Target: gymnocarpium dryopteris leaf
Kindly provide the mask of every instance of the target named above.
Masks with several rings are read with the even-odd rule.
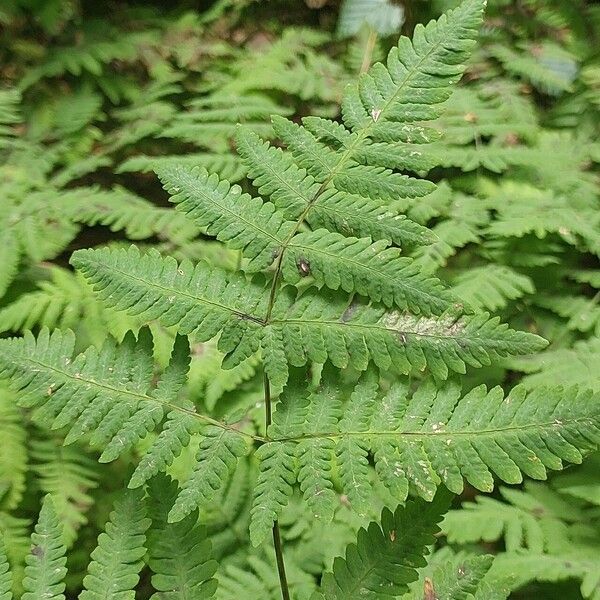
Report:
[[[148,479],[165,470],[189,443],[194,435],[202,435],[196,456],[198,463],[176,502],[171,518],[180,520],[200,505],[208,505],[235,468],[238,458],[247,453],[247,443],[243,435],[234,428],[196,412],[192,403],[180,401],[177,396],[186,379],[190,358],[188,339],[179,335],[175,341],[170,362],[157,383],[153,385],[153,347],[151,333],[144,327],[136,339],[130,331],[119,345],[110,337],[100,349],[93,346],[74,356],[75,336],[70,332],[42,330],[37,339],[29,333],[23,338],[0,340],[0,377],[8,376],[18,392],[21,405],[34,409],[34,417],[53,427],[67,429],[65,444],[77,440],[86,434],[91,444],[102,451],[100,461],[113,461],[162,424],[160,432],[147,448],[131,479],[129,487],[140,488]]]
[[[358,533],[356,543],[348,545],[344,559],[340,557],[335,559],[332,572],[324,574],[320,590],[313,595],[312,600],[383,600],[400,597],[408,591],[408,584],[418,579],[417,569],[426,565],[426,557],[429,552],[428,547],[435,542],[435,534],[439,532],[438,524],[449,505],[449,493],[441,492],[432,503],[427,503],[420,499],[409,501],[404,507],[400,506],[393,513],[386,508],[381,515],[381,525],[373,522],[366,528],[361,528]]]
[[[47,495],[44,499],[37,524],[31,537],[32,549],[26,560],[25,576],[23,582],[24,593],[22,597],[23,600],[38,600],[42,598],[49,600],[65,600],[64,592],[65,588],[64,578],[66,574],[66,548],[62,539],[62,532],[59,520],[56,514],[51,497]]]
[[[217,581],[212,576],[216,573],[217,563],[211,557],[211,543],[204,528],[198,525],[198,515],[197,510],[178,523],[168,523],[168,515],[178,494],[177,486],[168,476],[160,475],[149,481],[148,494],[149,513],[152,520],[152,527],[148,533],[149,565],[153,572],[152,583],[157,592],[152,596],[152,600],[190,600],[194,598],[205,599],[212,597],[217,588]]]
[[[231,367],[260,350],[269,376],[277,389],[284,386],[288,376],[288,365],[301,366],[309,361],[323,363],[329,360],[340,369],[350,366],[363,371],[372,360],[380,369],[406,373],[423,370],[427,366],[438,378],[445,379],[450,371],[464,372],[467,364],[475,367],[491,364],[492,360],[502,356],[531,353],[545,346],[545,341],[534,335],[511,330],[485,314],[459,316],[450,311],[435,317],[388,309],[381,305],[348,298],[346,294],[312,289],[297,294],[288,286],[277,298],[267,316],[270,290],[260,282],[201,263],[194,265],[186,261],[180,263],[151,251],[143,255],[135,247],[126,250],[83,250],[74,255],[73,262],[93,285],[102,300],[110,306],[140,316],[145,320],[157,319],[166,326],[176,325],[181,334],[193,334],[196,339],[207,341],[220,333],[219,348],[225,355],[224,368]]]
[[[0,600],[12,600],[12,577],[6,553],[5,545],[2,536],[0,536]]]
[[[173,405],[185,380],[190,359],[188,340],[180,335],[175,342],[170,364],[155,387],[152,386],[154,364],[151,333],[144,327],[136,340],[130,331],[119,346],[110,337],[100,349],[90,346],[84,353],[74,356],[75,337],[71,331],[63,332],[56,330],[51,334],[44,328],[36,340],[30,332],[23,337],[0,341],[0,376],[10,378],[14,386],[23,392],[19,399],[22,406],[36,408],[34,418],[49,424],[54,428],[69,428],[64,443],[73,442],[90,433],[90,444],[103,450],[100,461],[108,462],[115,459],[154,429],[163,418],[166,409]]]
[[[177,207],[203,231],[242,253],[241,274],[232,274],[200,264],[180,263],[152,252],[143,256],[135,250],[86,250],[75,253],[72,261],[108,305],[179,329],[204,341],[220,334],[219,348],[225,355],[224,367],[231,367],[260,350],[267,375],[275,391],[280,392],[288,377],[288,367],[330,360],[335,366],[365,369],[371,360],[379,367],[405,373],[429,368],[438,378],[446,378],[449,371],[464,372],[466,364],[480,366],[499,356],[530,353],[544,346],[541,338],[511,331],[484,316],[470,316],[437,279],[425,275],[399,247],[428,244],[435,238],[430,231],[388,208],[393,201],[427,195],[436,187],[429,181],[402,174],[396,170],[422,170],[423,145],[435,135],[419,122],[435,118],[461,74],[482,18],[483,0],[469,0],[437,21],[416,29],[413,43],[403,37],[384,65],[377,64],[346,92],[341,123],[307,116],[300,125],[275,116],[272,125],[287,149],[274,148],[243,128],[237,136],[238,150],[261,197],[255,197],[205,171],[176,166],[161,168],[159,175]],[[267,285],[247,277],[257,272],[265,272]]]
[[[441,484],[457,495],[463,491],[463,479],[476,489],[488,492],[494,488],[494,475],[509,484],[521,483],[524,474],[535,479],[546,479],[548,470],[562,469],[563,462],[580,463],[584,455],[598,447],[600,440],[600,394],[575,389],[541,388],[528,392],[518,387],[505,396],[500,386],[489,390],[480,385],[463,396],[458,385],[452,382],[437,388],[433,381],[425,381],[412,395],[406,383],[394,383],[385,394],[380,392],[377,376],[370,370],[361,378],[348,398],[336,385],[336,377],[326,377],[318,389],[309,393],[305,384],[288,385],[278,404],[268,431],[268,440],[258,451],[260,463],[250,526],[251,539],[257,544],[264,538],[288,501],[296,480],[314,517],[331,518],[334,488],[346,495],[354,509],[364,513],[368,511],[373,482],[371,463],[377,477],[397,501],[404,501],[410,493],[431,501]]]
[[[91,555],[92,561],[88,568],[88,573],[84,579],[84,590],[80,596],[81,600],[134,600],[136,587],[139,581],[139,573],[143,565],[143,558],[146,552],[145,544],[146,538],[145,533],[150,524],[150,519],[147,519],[142,490],[126,490],[117,500],[104,531],[98,538],[98,545]]]
[[[441,482],[456,494],[462,490],[463,477],[480,490],[492,490],[494,473],[509,483],[521,482],[521,474],[544,479],[547,469],[561,469],[562,460],[576,462],[597,443],[598,395],[555,388],[528,393],[516,388],[506,399],[498,387],[487,393],[483,387],[476,388],[461,399],[458,387],[453,382],[439,388],[429,381],[411,395],[404,383],[395,383],[386,394],[380,394],[377,373],[368,370],[347,400],[334,386],[335,376],[326,375],[320,388],[312,391],[294,382],[287,385],[264,442],[257,452],[260,468],[252,513],[252,541],[261,541],[290,496],[296,480],[314,513],[327,519],[333,514],[333,490],[340,488],[355,509],[363,512],[370,492],[369,457],[373,460],[377,476],[398,501],[406,498],[409,490],[430,500]],[[11,378],[23,404],[35,409],[34,414],[68,429],[67,439],[73,439],[83,429],[102,450],[105,461],[117,435],[121,447],[129,447],[124,441],[141,439],[167,417],[158,436],[146,451],[132,480],[131,487],[138,487],[155,474],[166,469],[194,435],[201,435],[196,467],[170,512],[170,520],[180,520],[201,505],[208,506],[248,448],[246,435],[234,427],[196,413],[192,406],[178,405],[172,395],[185,375],[189,354],[182,338],[177,339],[171,363],[155,388],[150,387],[151,343],[143,329],[137,341],[129,334],[120,346],[109,340],[100,351],[93,347],[73,357],[73,335],[57,333],[0,341],[0,369]],[[150,420],[144,418],[148,411],[160,410],[160,417]],[[128,416],[114,425],[114,414]]]

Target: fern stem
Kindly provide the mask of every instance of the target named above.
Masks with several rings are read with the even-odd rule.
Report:
[[[359,73],[362,74],[369,70],[372,63],[373,53],[378,36],[378,35],[374,28],[371,28],[362,62]]]
[[[287,581],[280,533],[278,521],[275,521],[272,529],[275,552],[279,577],[282,596],[282,600],[290,600],[290,594]]]
[[[285,567],[280,531],[278,521],[275,521],[272,528],[273,543],[274,547],[278,572],[282,597],[282,600],[290,600],[290,596]],[[270,383],[266,372],[263,372],[264,395],[265,407],[265,437],[268,438],[267,431],[272,419],[272,413]]]
[[[272,419],[272,407],[270,387],[270,383],[266,372],[264,370],[263,373],[264,399],[265,405],[265,438],[268,437],[267,434],[268,428],[271,423]]]

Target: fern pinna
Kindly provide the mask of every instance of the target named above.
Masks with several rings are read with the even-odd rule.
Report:
[[[420,497],[359,532],[357,542],[323,579],[313,599],[398,597],[408,591],[443,512],[440,486],[459,494],[465,479],[478,490],[491,491],[495,476],[511,484],[526,476],[545,479],[547,469],[561,469],[563,461],[577,462],[598,443],[600,395],[556,387],[532,391],[475,388],[465,394],[447,377],[507,356],[529,354],[546,346],[535,334],[513,331],[485,313],[471,311],[401,251],[433,243],[433,233],[390,208],[397,200],[424,197],[436,188],[431,182],[399,171],[417,173],[432,166],[426,144],[439,136],[427,123],[438,117],[474,45],[485,2],[468,1],[404,39],[345,92],[340,122],[309,116],[300,123],[274,116],[273,127],[285,150],[264,141],[247,129],[239,129],[236,146],[259,197],[202,170],[167,165],[158,172],[175,205],[199,230],[240,253],[240,269],[235,273],[132,248],[77,251],[71,261],[107,306],[177,331],[170,363],[158,379],[153,372],[153,343],[148,329],[76,353],[73,333],[47,330],[0,342],[0,371],[20,393],[21,405],[33,409],[34,420],[66,430],[66,443],[84,438],[101,451],[100,461],[113,461],[156,430],[128,484],[135,491],[145,484],[160,525],[147,539],[156,597],[166,597],[175,586],[198,585],[198,598],[214,595],[213,565],[190,537],[200,509],[214,503],[240,460],[250,454],[259,465],[248,534],[257,546],[272,532],[283,599],[291,598],[285,570],[278,519],[297,486],[316,518],[331,519],[339,493],[359,514],[367,507],[372,487],[382,485],[391,509],[413,496]],[[236,411],[219,419],[201,413],[182,394],[190,360],[190,345],[216,338],[227,370],[259,356],[264,368],[264,428],[257,428]],[[97,598],[91,588],[134,589],[147,526],[135,507],[128,504],[135,533],[126,566],[111,566],[120,556],[110,532],[125,522],[117,515],[92,557],[85,598]],[[193,440],[199,440],[194,472],[178,492],[160,476]],[[487,559],[473,566],[476,578],[448,582],[448,597],[467,597],[490,565]],[[176,544],[181,539],[208,565],[199,579],[196,570],[182,576],[174,561],[187,559]],[[404,376],[429,372],[416,387]],[[168,500],[154,498],[168,487]],[[52,521],[45,507],[40,522]],[[142,499],[139,490],[126,497]],[[111,583],[122,567],[124,576]]]

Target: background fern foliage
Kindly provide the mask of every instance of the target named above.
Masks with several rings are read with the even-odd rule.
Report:
[[[213,1],[198,9],[185,2],[163,3],[10,0],[0,5],[0,190],[0,599],[278,600],[600,598],[600,481],[597,450],[600,442],[600,215],[599,176],[600,11],[595,3],[578,0],[441,0],[408,3],[384,0]]]

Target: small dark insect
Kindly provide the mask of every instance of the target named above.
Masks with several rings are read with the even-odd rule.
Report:
[[[31,552],[34,556],[41,558],[44,556],[44,551],[42,547],[36,545],[32,547]]]
[[[297,267],[299,272],[301,276],[305,277],[309,275],[310,275],[310,263],[304,258],[299,258],[297,261]]]

